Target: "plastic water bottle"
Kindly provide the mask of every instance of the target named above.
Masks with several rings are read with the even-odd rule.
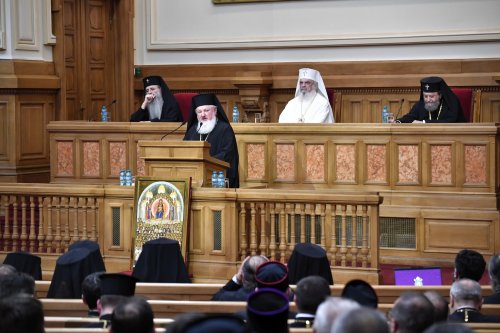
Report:
[[[132,174],[131,169],[130,171],[129,169],[125,171],[125,185],[128,186],[132,186]]]
[[[125,178],[125,170],[121,170],[119,176],[119,182],[120,186],[125,186],[126,183]]]
[[[218,177],[217,178],[217,182],[218,188],[224,188],[225,186],[225,179],[224,175],[222,171],[219,171]]]
[[[239,111],[236,103],[235,102],[233,109],[232,118],[233,116],[233,121],[234,123],[238,123],[239,121]]]
[[[389,115],[388,108],[385,104],[382,111],[382,123],[388,123],[388,117]]]
[[[108,113],[106,105],[103,105],[101,109],[101,121],[104,122],[108,122]]]
[[[215,188],[218,186],[218,182],[217,173],[216,171],[213,171],[211,180],[212,182],[212,187]]]

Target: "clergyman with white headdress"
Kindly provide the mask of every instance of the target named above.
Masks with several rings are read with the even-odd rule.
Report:
[[[299,70],[299,75],[296,90],[295,97],[287,103],[279,118],[279,123],[333,123],[334,119],[332,110],[323,80],[319,71],[307,68],[303,68]]]

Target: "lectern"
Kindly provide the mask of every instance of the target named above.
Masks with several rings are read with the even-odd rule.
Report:
[[[211,157],[209,153],[210,145],[207,141],[175,141],[143,140],[138,142],[140,157],[145,159],[145,176],[163,177],[166,179],[180,179],[192,177],[192,187],[211,187],[211,176],[213,171],[223,171],[224,173],[229,166],[227,162]]]

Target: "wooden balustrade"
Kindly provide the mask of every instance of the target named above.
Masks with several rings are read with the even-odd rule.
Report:
[[[0,219],[4,228],[0,231],[1,251],[28,251],[32,253],[63,253],[72,242],[88,239],[94,241],[98,241],[99,208],[102,204],[103,192],[102,186],[80,186],[76,187],[45,184],[41,185],[31,184],[24,184],[18,187],[0,185]]]
[[[378,210],[381,200],[377,194],[361,191],[350,194],[340,194],[325,190],[312,191],[304,190],[287,191],[276,189],[221,189],[199,188],[192,191],[189,256],[189,269],[197,282],[207,282],[224,281],[230,277],[245,256],[258,253],[283,262],[287,261],[295,244],[304,241],[319,244],[327,250],[331,264],[337,282],[346,282],[354,269],[357,275],[374,284],[379,283],[378,268]],[[108,271],[124,271],[130,269],[130,251],[134,226],[133,203],[133,188],[114,185],[24,184],[13,188],[11,184],[0,184],[0,250],[4,252],[23,250],[42,256],[42,266],[46,276],[52,272],[55,266],[56,255],[64,252],[70,244],[78,240],[89,239],[99,242]],[[50,261],[44,260],[52,253]],[[207,235],[213,238],[207,241]]]

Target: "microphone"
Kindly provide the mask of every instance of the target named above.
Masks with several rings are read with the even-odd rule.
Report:
[[[94,112],[96,113],[92,114],[92,117],[89,118],[89,121],[95,121],[95,118],[97,115],[101,110],[98,110],[98,112]],[[117,102],[117,99],[112,100],[109,104],[105,105],[108,110],[109,108],[109,107]],[[109,109],[108,112],[109,114]]]
[[[175,132],[181,127],[185,124],[187,123],[187,121],[183,121],[179,126],[163,135],[160,140],[160,141],[162,140],[169,135]]]
[[[399,115],[402,109],[403,104],[405,100],[403,97],[400,102],[400,106],[396,115],[394,119],[395,119],[395,122],[399,117]]]

